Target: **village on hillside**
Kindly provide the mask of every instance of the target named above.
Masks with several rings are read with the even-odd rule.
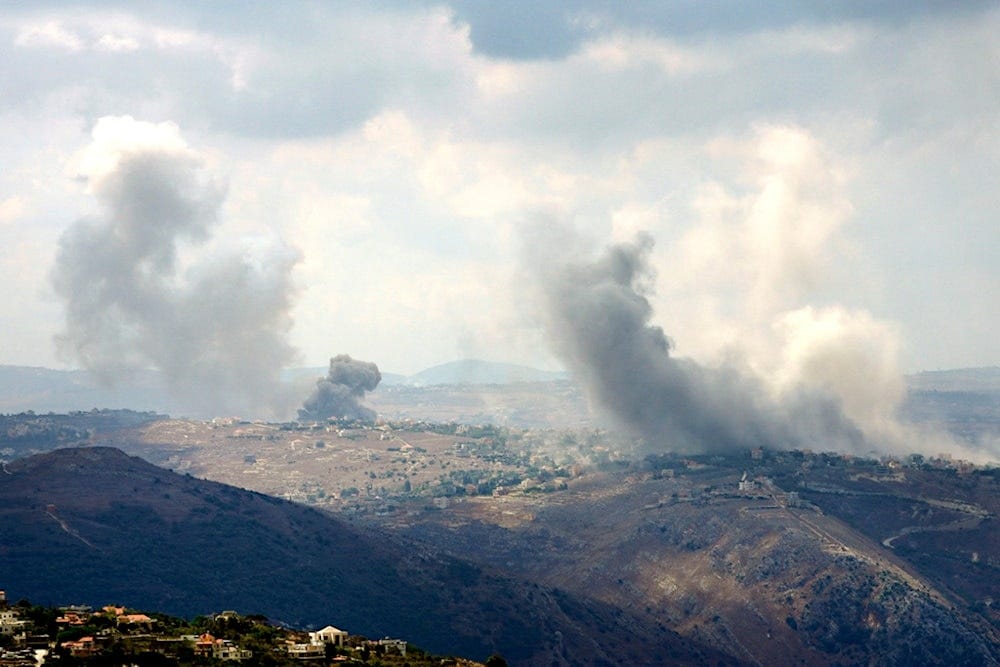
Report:
[[[400,639],[391,638],[369,639],[329,625],[317,631],[304,631],[274,625],[261,616],[226,611],[210,616],[200,616],[189,621],[154,612],[144,613],[122,606],[108,605],[96,610],[86,605],[51,607],[33,605],[25,599],[9,604],[5,591],[0,590],[0,667],[38,667],[56,665],[67,667],[131,665],[136,667],[213,666],[235,664],[241,667],[285,667],[293,665],[326,666],[377,665],[407,667],[445,666],[466,667],[499,667],[507,663],[496,654],[482,663],[463,658],[434,656]]]

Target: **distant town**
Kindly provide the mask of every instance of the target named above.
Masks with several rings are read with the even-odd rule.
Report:
[[[0,667],[40,667],[44,665],[76,665],[155,667],[237,664],[249,667],[276,667],[294,665],[387,665],[410,666],[499,667],[507,662],[495,654],[482,663],[463,658],[432,655],[398,638],[369,639],[330,625],[315,631],[298,630],[273,624],[262,616],[227,611],[187,620],[155,612],[144,612],[117,605],[108,605],[96,610],[86,604],[51,607],[34,605],[26,600],[9,603],[5,590],[0,590]]]

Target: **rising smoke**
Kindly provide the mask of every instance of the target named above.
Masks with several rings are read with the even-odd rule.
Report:
[[[550,223],[536,228],[528,248],[529,266],[538,286],[543,323],[554,350],[584,387],[592,402],[653,448],[689,451],[723,451],[753,446],[830,448],[859,451],[865,444],[861,431],[844,415],[836,396],[806,389],[788,393],[782,402],[775,401],[759,379],[733,366],[708,367],[671,355],[671,344],[661,328],[651,324],[652,311],[644,285],[651,279],[648,256],[654,241],[647,235],[641,235],[633,242],[613,245],[597,257],[581,249],[581,243],[569,230]]]
[[[225,190],[203,176],[202,159],[184,144],[175,125],[139,123],[127,117],[101,119],[94,130],[94,142],[85,156],[83,171],[101,212],[75,222],[62,235],[52,276],[55,291],[65,304],[65,329],[56,342],[63,355],[93,371],[108,384],[116,383],[131,371],[153,367],[160,371],[174,397],[196,413],[262,412],[270,416],[288,409],[281,392],[280,372],[296,355],[287,340],[292,299],[291,271],[298,259],[297,253],[282,247],[251,247],[234,238],[212,238]],[[213,240],[222,249],[214,253],[205,250]]]
[[[852,208],[844,187],[849,172],[817,138],[801,127],[763,125],[743,138],[723,137],[709,144],[704,157],[738,167],[734,181],[703,181],[687,202],[675,201],[667,208],[634,206],[612,216],[612,231],[618,241],[650,226],[673,240],[655,259],[665,278],[657,284],[656,310],[696,361],[678,356],[661,329],[653,325],[651,237],[643,235],[598,253],[571,229],[549,220],[529,229],[527,259],[538,298],[538,309],[553,350],[586,387],[590,400],[653,446],[702,451],[757,444],[862,453],[947,454],[975,461],[999,460],[1000,444],[993,441],[959,442],[934,427],[903,422],[899,417],[907,392],[900,365],[902,331],[865,310],[829,302],[844,287],[848,295],[878,279],[867,274],[845,231],[852,222]]]
[[[371,421],[375,419],[376,412],[360,404],[366,393],[375,389],[381,380],[381,375],[376,364],[352,359],[349,355],[337,355],[331,359],[327,376],[318,380],[316,388],[299,411],[299,419],[303,421],[320,421],[335,417]]]

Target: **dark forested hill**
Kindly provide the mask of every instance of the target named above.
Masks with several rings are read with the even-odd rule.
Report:
[[[517,581],[372,530],[359,528],[310,508],[221,484],[175,474],[111,448],[61,449],[8,463],[0,471],[0,581],[10,595],[48,604],[125,602],[188,616],[226,609],[265,614],[273,620],[303,626],[336,625],[365,636],[399,635],[432,651],[478,657],[500,650],[514,664],[716,664],[721,654],[697,645],[667,629],[635,624],[627,614],[559,591]]]

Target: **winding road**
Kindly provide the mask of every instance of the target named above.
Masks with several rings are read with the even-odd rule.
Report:
[[[905,536],[923,532],[939,532],[971,530],[979,526],[983,520],[991,517],[990,512],[975,504],[951,500],[943,500],[918,496],[902,495],[880,492],[857,491],[831,485],[812,484],[805,486],[809,491],[828,494],[864,496],[879,496],[922,503],[942,509],[966,514],[971,516],[951,522],[929,526],[923,525],[916,525],[904,527],[894,534],[882,540],[882,545],[890,549],[895,549],[893,542]]]
[[[971,516],[947,523],[930,526],[908,526],[901,529],[895,534],[882,540],[882,544],[887,548],[894,549],[893,541],[905,536],[923,532],[941,532],[971,530],[979,526],[982,521],[990,516],[989,512],[979,506],[975,505],[930,499],[915,498],[911,500],[919,500],[930,505],[965,513]]]

